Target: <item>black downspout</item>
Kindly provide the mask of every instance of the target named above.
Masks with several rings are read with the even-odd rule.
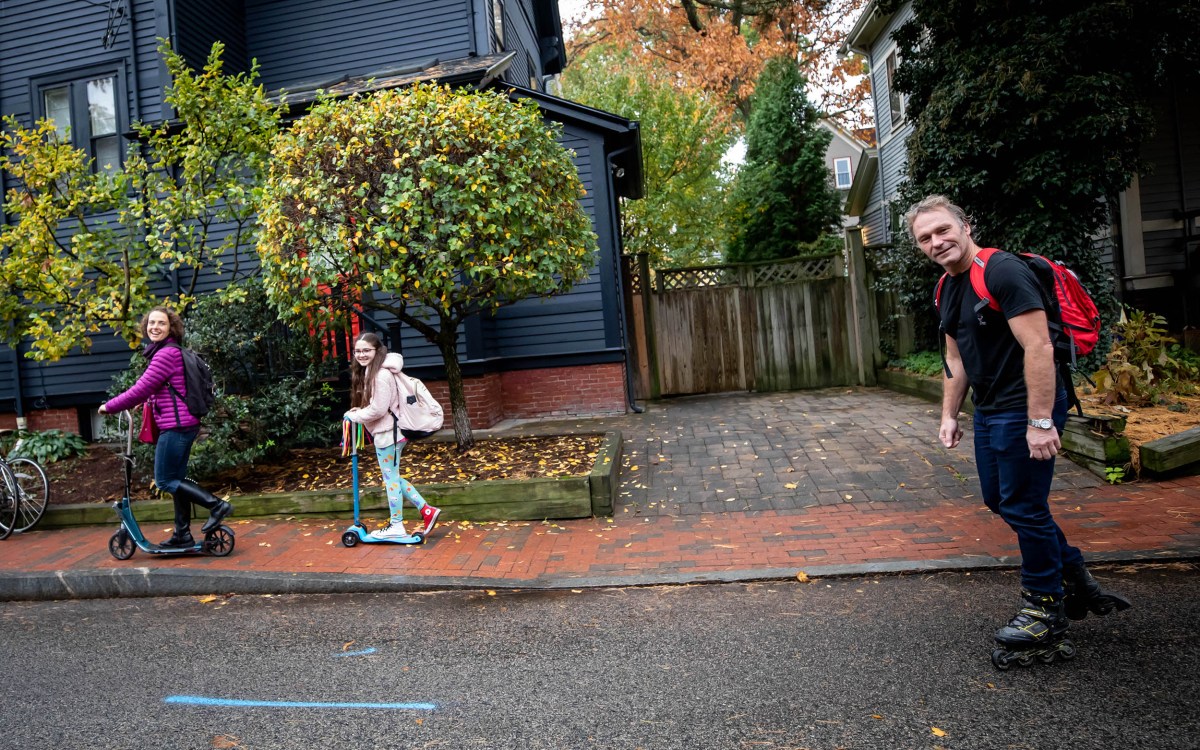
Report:
[[[624,281],[621,269],[621,260],[624,255],[620,221],[619,198],[614,181],[614,170],[619,167],[613,161],[623,153],[633,150],[634,146],[627,146],[608,155],[606,161],[606,180],[613,207],[611,217],[616,245],[613,271],[618,282],[623,286]],[[634,393],[634,377],[628,332],[628,317],[625,305],[623,289],[616,294],[620,323],[619,328],[621,335],[625,360],[627,403],[632,411],[639,414],[644,412],[644,407],[638,406]],[[644,289],[643,294],[647,293]]]
[[[140,109],[140,80],[137,54],[136,15],[134,4],[130,3],[128,18],[130,62],[133,84],[131,88],[133,121],[141,122]]]

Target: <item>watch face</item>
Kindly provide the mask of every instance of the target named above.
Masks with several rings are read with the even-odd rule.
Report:
[[[1030,425],[1040,429],[1049,429],[1054,425],[1050,419],[1028,419],[1029,425]]]

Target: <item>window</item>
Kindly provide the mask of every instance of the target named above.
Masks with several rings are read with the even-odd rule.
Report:
[[[493,29],[496,42],[496,50],[502,52],[505,48],[504,30],[503,19],[503,0],[491,0]]]
[[[849,157],[839,157],[834,159],[834,166],[835,184],[838,189],[849,189],[852,183],[851,160]]]
[[[74,80],[47,82],[37,86],[37,103],[40,107],[40,116],[52,120],[59,137],[85,152],[94,159],[93,169],[112,172],[121,169],[121,153],[120,120],[117,108],[118,97],[116,73],[88,75]]]
[[[894,49],[886,58],[885,68],[887,81],[888,97],[892,128],[896,127],[905,119],[905,98],[897,89],[895,85],[895,76],[898,63],[897,54]]]

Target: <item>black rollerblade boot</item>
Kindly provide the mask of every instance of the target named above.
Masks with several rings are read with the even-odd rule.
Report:
[[[1131,606],[1131,602],[1123,596],[1102,588],[1083,563],[1063,567],[1064,606],[1066,615],[1073,620],[1085,619],[1089,611],[1097,616],[1107,615],[1115,609],[1119,611],[1127,609]]]
[[[1014,661],[1021,666],[1029,666],[1035,658],[1045,663],[1053,662],[1057,658],[1068,660],[1075,657],[1076,647],[1067,637],[1069,621],[1065,614],[1062,599],[1051,595],[1031,593],[1023,590],[1022,595],[1026,603],[1008,623],[996,632],[995,639],[998,647],[990,654],[995,668],[1006,671]]]

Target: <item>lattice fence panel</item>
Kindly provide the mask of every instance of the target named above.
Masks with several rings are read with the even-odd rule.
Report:
[[[751,266],[754,286],[764,286],[799,282],[830,278],[834,276],[835,258],[831,256],[822,258],[805,259],[784,263],[776,263]]]
[[[711,288],[735,285],[740,281],[737,266],[707,266],[703,267],[676,269],[658,269],[656,287],[664,291],[704,288]]]

